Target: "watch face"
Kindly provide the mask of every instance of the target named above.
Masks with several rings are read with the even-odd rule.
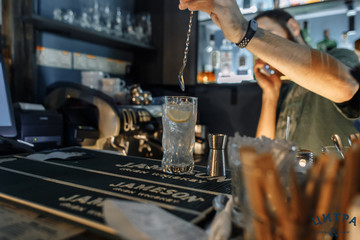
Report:
[[[251,20],[250,26],[252,30],[256,31],[257,29],[258,24],[257,23],[255,20]]]

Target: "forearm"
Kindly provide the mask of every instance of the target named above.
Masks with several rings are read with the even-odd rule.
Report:
[[[293,81],[307,89],[335,102],[343,102],[349,100],[355,93],[358,89],[358,84],[351,75],[349,69],[343,64],[327,54],[293,42],[270,33],[261,29],[259,29],[246,48],[264,61],[267,62],[287,76]]]
[[[350,100],[357,91],[360,86],[351,75],[349,69],[343,64],[327,54],[310,48],[308,46],[299,44],[278,36],[259,28],[246,48],[261,59],[271,65],[299,85],[334,102],[340,103]],[[180,0],[179,8],[194,11],[200,10],[209,14],[214,22],[221,28],[225,35],[231,42],[238,43],[245,35],[247,28],[247,22],[241,13],[235,0]]]
[[[276,128],[276,115],[277,99],[269,98],[263,95],[262,102],[261,110],[258,124],[256,133],[256,137],[259,137],[264,136],[273,139],[275,138]]]

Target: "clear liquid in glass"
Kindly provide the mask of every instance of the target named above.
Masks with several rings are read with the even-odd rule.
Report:
[[[166,96],[163,103],[162,108],[163,137],[162,140],[163,152],[162,167],[164,172],[176,174],[187,174],[191,173],[194,167],[194,158],[193,156],[195,140],[195,127],[197,116],[197,98],[191,97],[176,97]]]

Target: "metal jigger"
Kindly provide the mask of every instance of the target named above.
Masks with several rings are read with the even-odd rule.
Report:
[[[225,162],[225,150],[227,142],[227,135],[221,134],[208,134],[209,148],[209,153],[207,169],[207,174],[210,176],[224,176],[226,175]]]

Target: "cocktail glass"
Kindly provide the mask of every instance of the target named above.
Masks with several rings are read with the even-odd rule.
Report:
[[[168,173],[187,174],[191,173],[194,167],[194,159],[193,155],[195,139],[195,126],[197,118],[197,104],[198,100],[196,97],[178,96],[165,96],[162,108],[162,113],[163,135],[162,139],[163,153],[162,165],[163,171]]]

